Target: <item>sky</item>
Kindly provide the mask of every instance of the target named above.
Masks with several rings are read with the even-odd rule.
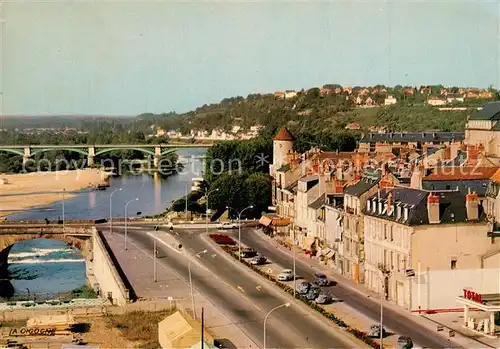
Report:
[[[180,2],[115,1],[111,2],[12,0],[1,4],[1,67],[0,71],[1,111],[3,115],[81,114],[98,115],[135,115],[145,112],[161,113],[171,111],[186,112],[204,104],[215,103],[226,97],[316,87],[329,83],[345,85],[419,85],[440,84],[454,86],[500,87],[500,48],[499,1],[384,1],[286,2],[282,1],[236,2]]]

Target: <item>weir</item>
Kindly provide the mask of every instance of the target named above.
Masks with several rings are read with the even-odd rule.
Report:
[[[66,227],[58,226],[38,226],[34,225],[26,226],[22,226],[11,227],[0,230],[0,294],[7,298],[14,294],[14,289],[9,279],[8,268],[8,257],[13,245],[18,242],[26,240],[39,239],[53,239],[65,242],[69,245],[79,249],[84,257],[86,266],[86,274],[88,282],[100,296],[107,299],[117,305],[125,305],[130,299],[130,295],[131,291],[126,286],[122,276],[118,271],[119,266],[115,265],[103,237],[94,226],[89,226],[85,225],[81,226]]]

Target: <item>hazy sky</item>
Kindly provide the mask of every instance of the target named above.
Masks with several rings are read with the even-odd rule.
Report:
[[[391,1],[299,2],[171,2],[121,1],[97,3],[77,1],[23,2],[19,0],[3,3],[1,84],[4,114],[96,114],[133,115],[145,112],[186,111],[207,103],[216,102],[225,97],[288,89],[300,89],[331,83],[347,85],[398,84],[437,84],[486,87],[491,84],[499,87],[499,2],[470,1],[426,2]]]

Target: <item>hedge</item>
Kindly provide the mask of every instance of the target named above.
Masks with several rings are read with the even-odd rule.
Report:
[[[348,325],[344,321],[314,302],[307,299],[300,294],[296,294],[298,299],[325,317],[333,322],[338,326],[342,328],[373,348],[380,348],[380,344],[372,338],[368,336],[366,332],[359,330]],[[238,260],[257,273],[271,281],[286,292],[293,295],[295,290],[291,287],[279,281],[272,275],[251,264],[243,259],[240,260],[234,253],[234,246],[228,246],[224,245],[220,246],[224,251],[228,253],[236,260]]]

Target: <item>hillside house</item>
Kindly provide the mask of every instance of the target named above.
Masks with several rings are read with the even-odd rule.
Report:
[[[393,96],[392,95],[385,98],[384,103],[384,105],[388,106],[389,105],[393,105],[397,103],[397,99]]]

